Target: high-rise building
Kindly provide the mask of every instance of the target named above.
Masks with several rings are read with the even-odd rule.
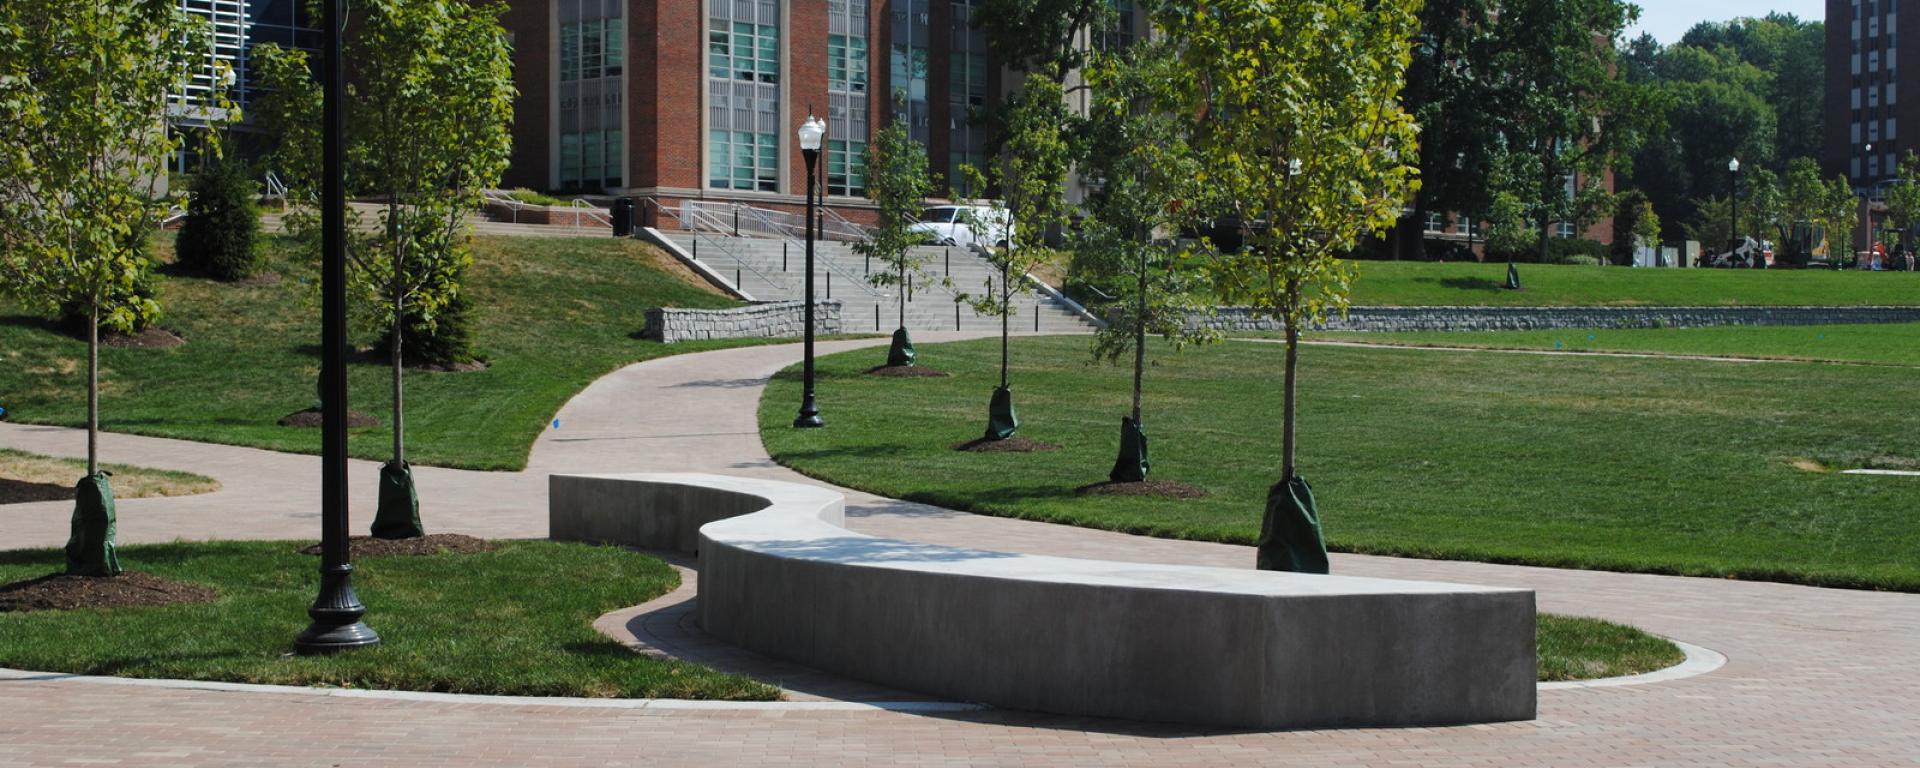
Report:
[[[1897,177],[1898,158],[1911,148],[1900,140],[1898,129],[1903,117],[1913,126],[1920,103],[1910,97],[1904,104],[1899,99],[1900,72],[1897,41],[1920,32],[1920,14],[1901,14],[1897,0],[1828,0],[1825,26],[1826,42],[1825,150],[1823,160],[1828,173],[1845,173],[1857,190],[1869,191],[1877,184]]]

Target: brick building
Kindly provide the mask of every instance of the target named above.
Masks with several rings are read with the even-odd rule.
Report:
[[[1865,190],[1897,176],[1898,157],[1913,148],[1902,143],[1898,133],[1899,122],[1915,123],[1920,101],[1899,99],[1900,70],[1897,59],[1898,39],[1920,39],[1920,14],[1899,14],[1896,0],[1827,0],[1825,30],[1826,83],[1823,163],[1829,173],[1845,173],[1856,188]]]
[[[979,32],[971,30],[968,0],[830,0],[798,3],[767,0],[513,0],[502,20],[513,41],[516,84],[521,94],[515,110],[514,149],[505,184],[543,190],[647,197],[670,208],[690,199],[790,210],[803,204],[805,165],[794,132],[811,111],[829,123],[823,158],[829,204],[852,219],[871,209],[864,197],[863,151],[889,115],[907,120],[912,136],[927,146],[931,170],[944,179],[957,164],[984,161],[985,130],[971,125],[968,111],[991,106],[1003,91],[1001,69],[988,55]],[[889,103],[895,90],[905,95],[901,104]]]

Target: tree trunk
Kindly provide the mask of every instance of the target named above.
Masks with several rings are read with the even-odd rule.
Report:
[[[97,295],[92,302],[89,318],[88,349],[87,464],[87,475],[91,476],[99,473],[98,437],[99,429],[99,307],[100,301]]]
[[[900,258],[899,269],[899,282],[896,288],[899,292],[898,301],[899,325],[901,329],[905,329],[905,305],[907,301],[906,294],[906,271],[905,254],[896,254]]]
[[[404,448],[403,381],[403,341],[405,321],[404,312],[404,296],[398,292],[400,279],[396,269],[394,283],[395,294],[394,313],[395,318],[390,352],[392,401],[393,441],[393,463],[397,466],[404,466],[405,459]]]
[[[1002,346],[1000,387],[1004,388],[1008,387],[1010,316],[1011,312],[1010,299],[1010,270],[1012,258],[1012,245],[1010,244],[1002,264],[1001,299],[1000,313],[1002,317]]]
[[[1146,327],[1148,303],[1147,298],[1148,283],[1147,274],[1148,266],[1146,249],[1142,247],[1138,257],[1137,308],[1137,315],[1134,322],[1135,338],[1135,347],[1132,394],[1132,419],[1137,428],[1141,419]]]
[[[1539,216],[1538,256],[1539,262],[1544,264],[1549,262],[1549,246],[1551,235],[1551,223],[1549,214],[1543,209]]]
[[[1283,482],[1289,481],[1296,476],[1296,406],[1297,354],[1299,339],[1299,330],[1292,316],[1284,319],[1285,343],[1285,358],[1283,380]]]

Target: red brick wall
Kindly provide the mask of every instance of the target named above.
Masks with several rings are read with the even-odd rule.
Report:
[[[519,93],[514,105],[513,144],[509,167],[503,178],[503,186],[545,190],[549,185],[550,176],[548,128],[552,110],[550,84],[551,29],[550,2],[513,2],[501,18],[503,26],[512,36],[513,48],[514,83]]]
[[[824,0],[799,0],[788,4],[787,29],[787,58],[785,68],[787,103],[783,113],[779,142],[792,150],[787,153],[787,174],[783,192],[803,196],[806,191],[806,167],[803,155],[798,146],[795,131],[812,109],[812,114],[824,120],[828,119],[827,68],[828,25]],[[844,137],[847,126],[829,121],[827,140]],[[824,180],[825,147],[823,143],[820,172]]]
[[[628,6],[628,102],[630,187],[670,187],[697,188],[703,186],[701,128],[703,122],[705,70],[701,32],[705,12],[701,0],[632,0]]]

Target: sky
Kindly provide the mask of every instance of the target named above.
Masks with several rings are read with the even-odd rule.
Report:
[[[1721,21],[1744,16],[1763,16],[1770,12],[1790,13],[1807,20],[1824,20],[1825,0],[1635,0],[1642,10],[1638,27],[1629,31],[1627,38],[1637,37],[1641,31],[1649,32],[1663,44],[1674,44],[1695,24],[1702,21]]]

